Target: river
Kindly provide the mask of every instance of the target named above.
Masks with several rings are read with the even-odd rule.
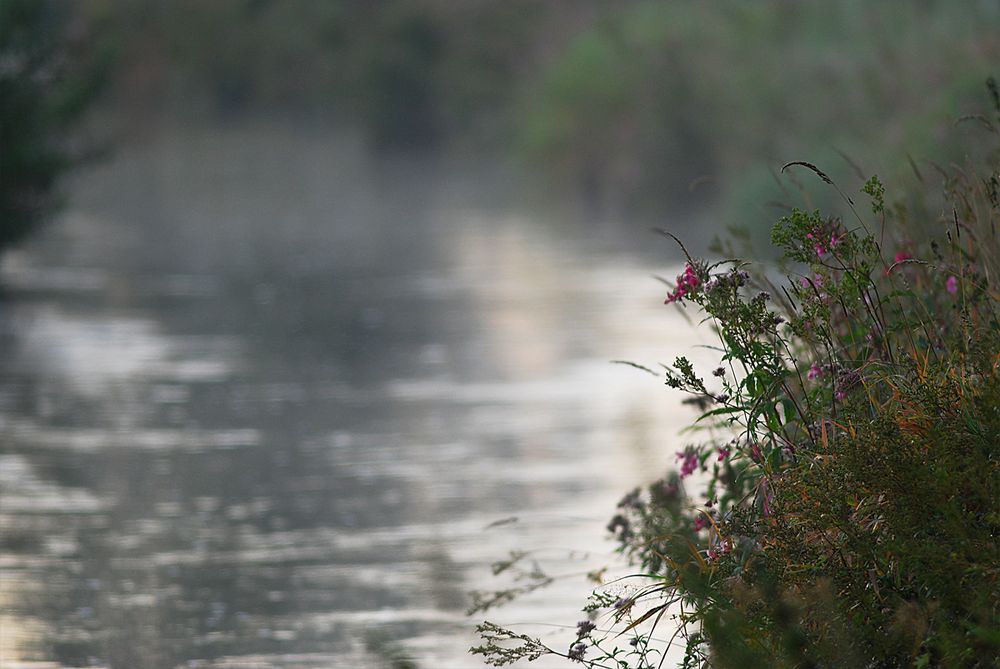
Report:
[[[674,309],[662,306],[664,289],[651,275],[676,273],[674,249],[662,241],[664,264],[656,266],[580,226],[547,224],[493,197],[481,174],[424,169],[413,160],[376,161],[349,140],[279,125],[209,131],[168,126],[75,178],[66,211],[36,241],[4,259],[0,334],[0,667],[285,668],[382,667],[398,652],[425,669],[482,667],[467,651],[481,618],[508,623],[564,649],[591,586],[581,574],[616,560],[604,527],[623,491],[663,474],[681,443],[677,431],[689,417],[658,379],[609,361],[622,358],[652,365],[691,350],[698,339]],[[495,612],[466,617],[469,590],[502,587],[489,565],[516,549],[530,550],[542,570],[571,576]]]

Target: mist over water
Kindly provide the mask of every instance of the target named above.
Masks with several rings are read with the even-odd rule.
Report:
[[[677,273],[606,244],[606,235],[556,226],[502,201],[503,184],[473,171],[411,158],[376,161],[348,137],[320,129],[269,124],[220,128],[168,127],[75,179],[67,212],[30,246],[4,259],[0,333],[5,353],[0,363],[0,667],[378,667],[396,645],[423,667],[475,667],[473,626],[484,617],[513,624],[560,647],[574,636],[551,623],[575,624],[587,586],[583,573],[614,560],[603,529],[622,491],[663,474],[680,444],[676,432],[686,418],[659,380],[608,361],[666,362],[699,342],[675,310],[662,307],[662,288],[650,275]],[[488,566],[514,549],[530,550],[547,573],[576,575],[488,616],[465,617],[469,589],[496,589]]]

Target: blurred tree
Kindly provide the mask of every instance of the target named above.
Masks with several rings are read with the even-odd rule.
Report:
[[[87,48],[87,29],[73,20],[72,4],[47,0],[0,0],[0,251],[21,241],[51,214],[58,202],[56,187],[59,179],[81,156],[70,146],[69,131],[95,98],[106,68],[98,64],[100,58]]]

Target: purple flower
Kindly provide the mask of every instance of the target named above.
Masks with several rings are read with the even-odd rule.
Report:
[[[951,294],[956,294],[958,290],[958,280],[956,276],[952,275],[953,276],[949,276],[945,283],[946,290]]]
[[[578,640],[583,638],[587,636],[596,629],[596,625],[592,621],[588,620],[584,620],[577,623],[577,630]]]
[[[813,363],[807,373],[807,378],[810,380],[815,380],[823,375],[823,371],[820,367]]]
[[[722,461],[726,459],[730,455],[731,451],[728,447],[719,447],[718,450],[718,461]]]
[[[693,527],[696,532],[701,530],[708,526],[709,523],[705,515],[699,513],[694,519],[693,523]]]
[[[693,449],[688,449],[684,451],[677,452],[676,457],[683,460],[680,473],[681,478],[684,478],[692,474],[698,467],[698,457],[696,453]]]
[[[581,642],[577,642],[571,646],[567,654],[568,659],[579,662],[583,662],[585,654],[587,650],[587,645]]]

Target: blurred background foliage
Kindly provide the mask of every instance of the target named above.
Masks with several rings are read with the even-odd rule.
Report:
[[[94,46],[92,35],[85,24],[75,21],[71,5],[28,0],[1,0],[0,5],[0,250],[17,243],[28,235],[57,205],[56,181],[70,166],[85,158],[88,150],[72,141],[70,130],[92,103],[101,87],[110,64],[110,53],[105,42]]]
[[[1000,5],[994,0],[897,2],[680,2],[576,0],[511,1],[382,0],[370,2],[282,2],[274,0],[84,0],[57,4],[75,13],[79,25],[101,25],[102,40],[116,50],[110,106],[140,132],[150,120],[191,117],[231,123],[248,114],[285,114],[306,122],[335,122],[360,130],[375,152],[409,150],[488,157],[525,167],[547,193],[556,192],[597,217],[659,222],[667,214],[694,220],[722,220],[764,230],[777,214],[765,204],[785,197],[773,172],[788,160],[810,160],[839,180],[878,172],[889,185],[912,174],[909,156],[946,162],[953,158],[939,141],[960,110],[973,108],[982,83],[1000,61]]]

